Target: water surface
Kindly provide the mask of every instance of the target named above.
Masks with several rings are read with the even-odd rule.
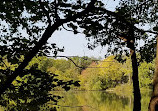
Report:
[[[126,93],[126,96],[120,96],[116,94],[112,93],[108,93],[104,91],[72,91],[70,92],[55,92],[59,94],[59,95],[63,95],[65,97],[61,100],[60,100],[58,104],[59,106],[58,110],[61,111],[133,111],[133,97],[129,95],[128,97]],[[142,94],[142,101],[141,99],[142,107],[142,111],[148,111],[148,106],[150,99],[150,94],[149,92],[145,92],[143,93]]]
[[[57,105],[59,105],[58,106],[57,110],[60,111],[133,111],[133,97],[130,93],[129,95],[127,94],[124,95],[124,93],[120,95],[119,94],[104,92],[106,91],[67,91],[69,92],[61,91],[56,91],[51,93],[54,95],[57,95],[65,97],[61,99],[60,99]],[[141,93],[142,99],[141,98],[142,110],[140,111],[148,111],[148,106],[150,99],[150,92],[148,91]],[[41,111],[51,111],[49,110],[55,106],[53,105],[48,103],[47,102],[45,106],[42,106],[40,107]],[[1,108],[0,106],[0,111],[4,111],[2,106]],[[47,105],[50,108],[46,108]],[[34,106],[32,106],[32,110]],[[32,111],[34,111],[33,109]]]

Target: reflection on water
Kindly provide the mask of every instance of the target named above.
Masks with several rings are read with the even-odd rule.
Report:
[[[128,97],[123,96],[119,96],[113,93],[108,93],[104,91],[69,91],[67,92],[58,91],[54,92],[51,92],[56,95],[60,95],[64,97],[65,98],[60,99],[58,103],[59,108],[56,110],[61,111],[133,111],[133,97],[129,95]],[[140,111],[148,111],[148,106],[150,99],[150,93],[148,92],[145,92],[141,93],[142,97],[141,101],[142,105],[142,110]],[[51,108],[55,106],[48,104],[46,106],[49,106],[49,109],[45,109],[46,107],[44,106],[42,107],[41,108],[42,111],[50,111]],[[3,109],[4,108],[0,107],[0,111],[3,111]]]
[[[59,101],[59,106],[58,110],[61,111],[133,111],[133,98],[132,96],[126,97],[116,95],[116,94],[104,92],[102,91],[87,91],[89,92],[83,91],[79,91],[77,92],[56,92],[59,94],[64,96],[64,98],[63,99]],[[150,99],[149,92],[145,92],[147,93],[142,94],[142,111],[148,111],[148,106]]]

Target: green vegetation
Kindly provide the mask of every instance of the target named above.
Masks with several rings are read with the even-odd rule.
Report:
[[[120,89],[119,90],[123,87],[127,85],[127,88],[129,85],[132,89],[132,77],[131,79],[132,74],[131,63],[129,58],[127,57],[125,57],[126,61],[123,63],[121,63],[114,59],[114,56],[109,56],[109,57],[97,63],[93,63],[88,67],[95,67],[93,68],[88,68],[85,70],[83,72],[79,77],[81,82],[81,88],[87,90],[104,90],[109,88],[113,88],[120,85],[122,87],[116,89]],[[154,63],[141,62],[139,65],[139,73],[140,87],[143,88],[151,88],[152,84],[153,75],[154,71]]]
[[[122,64],[118,62],[118,61],[114,59],[114,56],[109,56],[108,58],[104,59],[104,60],[97,63],[92,63],[90,66],[90,68],[88,68],[84,71],[83,72],[80,76],[81,83],[81,87],[83,85],[86,91],[87,90],[104,90],[109,88],[114,87],[119,84],[124,83],[128,82],[127,81],[127,78],[125,74],[125,73],[121,67],[122,67]]]
[[[121,89],[121,86],[123,90],[128,89],[132,89],[132,76],[131,61],[129,57],[125,57],[122,59],[126,60],[123,63],[116,60],[114,56],[110,56],[106,58],[106,59],[98,61],[94,61],[94,58],[82,57],[72,57],[73,62],[70,61],[66,59],[57,59],[42,57],[38,57],[33,59],[30,63],[28,67],[32,66],[34,64],[38,64],[38,69],[42,70],[41,71],[55,74],[59,75],[55,78],[62,80],[67,81],[73,80],[78,81],[80,81],[80,87],[72,87],[72,90],[103,90],[115,88],[116,91]],[[140,88],[143,89],[150,89],[152,86],[152,82],[154,71],[154,62],[152,62],[148,63],[144,61],[139,63],[139,72]],[[58,87],[54,89],[57,90],[62,90],[62,87]],[[74,63],[78,65],[80,67],[75,67]],[[81,67],[83,68],[78,68]]]
[[[51,91],[76,90],[105,90],[110,91],[117,92],[118,95],[126,96],[127,97],[132,96],[132,85],[131,78],[132,72],[130,59],[127,57],[122,58],[127,61],[121,62],[117,61],[114,56],[110,56],[103,60],[97,61],[93,58],[83,57],[70,57],[73,62],[66,59],[61,59],[49,58],[42,56],[34,57],[27,67],[25,68],[24,72],[24,76],[20,74],[12,83],[12,85],[10,89],[6,91],[6,93],[2,97],[0,103],[4,105],[6,110],[28,110],[26,109],[33,110],[51,110],[51,109],[55,110],[57,106],[58,102],[62,97],[59,94],[55,95]],[[154,71],[154,62],[148,63],[144,61],[139,63],[139,75],[140,85],[141,89],[147,89],[151,88],[152,84],[152,80]],[[11,65],[5,58],[4,61],[6,66],[0,67],[1,70],[9,70],[6,68],[10,68],[9,72],[10,71],[14,71],[18,64]],[[79,86],[78,81],[80,81],[80,87],[74,87]],[[75,63],[78,67],[73,64]],[[23,56],[20,57],[23,59]],[[76,104],[78,103],[73,103]]]
[[[33,59],[25,69],[29,69],[33,66],[37,65],[38,70],[49,73],[53,74],[57,74],[56,79],[62,80],[65,81],[72,81],[70,80],[80,81],[81,86],[77,88],[72,86],[72,90],[103,90],[110,89],[114,88],[120,90],[121,88],[125,90],[129,86],[132,90],[132,80],[131,75],[132,77],[132,72],[130,58],[128,57],[124,57],[124,61],[123,63],[116,60],[114,56],[110,56],[106,58],[106,59],[98,61],[94,61],[94,58],[82,57],[71,57],[72,62],[67,59],[58,59],[42,57],[37,57],[33,58]],[[148,63],[144,61],[139,63],[139,73],[140,87],[143,88],[151,88],[152,84],[152,80],[154,71],[154,63],[152,62]],[[62,87],[57,87],[53,90],[62,90]],[[78,67],[75,66],[74,63],[77,64]],[[11,67],[14,69],[16,68]],[[13,66],[16,67],[16,66],[17,65]],[[78,68],[81,67],[83,68]]]
[[[45,57],[35,57],[25,69],[25,71],[24,69],[21,75],[20,73],[12,83],[9,89],[7,89],[5,93],[2,96],[1,94],[0,103],[3,107],[4,105],[4,109],[8,111],[15,110],[20,111],[35,110],[35,111],[43,109],[41,108],[46,108],[46,110],[49,106],[46,104],[50,101],[53,106],[52,109],[54,110],[56,109],[56,105],[59,99],[61,99],[61,97],[57,95],[50,94],[50,91],[54,90],[59,87],[67,91],[70,90],[70,85],[79,86],[78,82],[77,81],[69,80],[63,80],[57,77],[57,75],[46,70],[53,66],[53,64],[48,60],[51,60]],[[7,61],[4,56],[5,61],[5,65],[0,67],[1,71],[7,71],[11,73],[13,71],[14,71],[18,64],[11,65],[10,62]],[[4,78],[0,80],[5,80],[7,77],[5,75],[1,74],[1,78],[2,76]]]

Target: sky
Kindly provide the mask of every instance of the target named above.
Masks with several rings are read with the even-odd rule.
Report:
[[[64,46],[65,49],[64,52],[59,53],[58,55],[71,56],[82,56],[97,57],[95,58],[101,57],[103,58],[106,52],[106,48],[104,46],[104,48],[100,46],[99,46],[93,50],[88,49],[87,46],[88,40],[86,40],[84,34],[78,34],[74,35],[73,33],[68,31],[63,30],[61,31],[56,31],[53,35],[49,40],[48,42],[51,43],[56,43],[56,45],[60,48],[62,48]]]
[[[64,52],[60,53],[58,53],[58,55],[71,56],[83,56],[94,57],[96,58],[101,57],[102,59],[104,58],[107,51],[107,49],[108,48],[99,46],[93,50],[88,49],[87,46],[88,40],[86,40],[84,34],[73,34],[72,32],[64,30],[60,30],[62,31],[56,31],[48,41],[50,43],[56,43],[57,46],[61,48],[64,46],[65,49]],[[118,3],[119,0],[102,0],[106,5],[106,9],[113,11],[114,11],[114,9]]]

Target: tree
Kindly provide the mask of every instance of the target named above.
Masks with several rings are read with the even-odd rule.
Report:
[[[127,42],[127,47],[130,48],[131,57],[132,61],[133,74],[132,79],[133,79],[134,97],[134,111],[136,110],[137,111],[141,110],[141,105],[140,101],[141,99],[139,86],[138,73],[138,65],[136,57],[135,48],[136,50],[135,45],[137,40],[145,40],[145,42],[149,40],[147,37],[148,37],[146,33],[150,33],[157,34],[157,17],[155,16],[157,12],[157,2],[152,0],[146,1],[142,1],[140,0],[136,1],[130,0],[132,1],[127,0],[123,0],[121,1],[120,2],[120,6],[117,7],[115,12],[109,11],[101,7],[101,9],[99,6],[99,10],[103,11],[107,14],[105,18],[106,18],[107,21],[103,27],[104,27],[102,31],[99,30],[99,31],[95,33],[99,33],[100,36],[95,37],[97,43],[99,42],[102,44],[100,45],[111,44],[117,46],[117,48],[113,47],[115,48],[113,49],[110,47],[113,51],[113,53],[120,52],[122,52],[122,50],[118,49],[121,47],[121,43],[116,39],[122,39],[126,44]],[[146,24],[155,24],[151,27],[151,30],[144,30],[137,27],[140,25],[144,26]],[[99,20],[103,21],[100,19],[99,19]],[[112,18],[107,18],[110,17]]]
[[[82,89],[89,90],[105,90],[109,88],[113,88],[117,85],[118,85],[129,82],[128,81],[128,77],[127,79],[126,71],[123,70],[126,68],[122,67],[124,65],[118,62],[118,61],[114,59],[116,57],[112,56],[110,56],[105,59],[101,61],[96,62],[92,62],[86,69],[82,71],[81,76],[80,74],[79,79],[81,82]]]
[[[96,62],[92,62],[86,69],[82,71],[81,75],[79,76],[79,80],[82,82],[80,83],[82,87],[81,86],[82,91],[83,89],[86,90],[84,89],[89,90],[102,90],[101,85],[99,70],[98,66]]]
[[[4,33],[1,33],[2,38],[1,39],[1,44],[2,42],[1,49],[1,54],[2,64],[3,62],[3,56],[7,56],[8,61],[12,64],[19,64],[18,68],[15,69],[15,71],[1,70],[1,72],[3,75],[6,73],[9,75],[5,75],[6,79],[2,78],[4,80],[1,85],[1,93],[3,93],[8,88],[12,86],[11,84],[15,78],[19,75],[23,76],[27,74],[23,72],[25,67],[26,67],[29,62],[37,53],[42,48],[43,44],[46,50],[44,52],[39,54],[47,54],[50,47],[47,47],[45,44],[47,40],[51,35],[58,27],[64,23],[74,20],[78,17],[80,17],[86,13],[86,10],[73,16],[69,16],[70,18],[59,20],[55,20],[53,25],[52,26],[49,20],[45,22],[45,19],[46,15],[48,20],[49,18],[46,13],[42,13],[45,12],[45,6],[43,5],[48,5],[46,1],[42,2],[38,1],[37,2],[33,1],[29,1],[25,2],[21,1],[13,1],[9,2],[5,0],[1,2],[1,19],[5,22],[6,22],[9,27],[7,27],[10,32],[9,33],[5,33],[7,29],[6,30],[4,26]],[[40,30],[42,30],[41,26],[37,27],[36,24],[40,21],[41,21],[43,20],[45,24],[49,23],[49,24],[44,33],[39,41],[37,43],[38,35],[40,35]],[[24,29],[29,37],[23,37],[23,36],[18,29],[21,24],[21,29]],[[53,53],[56,54],[59,49],[54,46],[54,44],[52,44],[52,48],[54,49]],[[19,61],[20,55],[24,55],[24,59],[21,61]],[[91,5],[93,5],[94,0],[93,2],[87,7],[91,7]],[[27,14],[26,15],[26,16],[23,14],[25,10]],[[68,86],[63,87],[67,90]],[[70,81],[69,85],[73,82],[71,81]],[[5,25],[2,22],[1,25]],[[27,25],[31,23],[31,26]],[[43,76],[40,74],[39,72],[39,76]],[[47,88],[48,91],[51,88]],[[60,83],[62,84],[62,80]],[[49,81],[48,77],[47,80]],[[54,5],[53,2],[52,5]],[[31,17],[28,16],[32,15],[31,16]],[[48,86],[51,87],[51,86],[52,85]],[[21,50],[18,49],[20,48]]]
[[[3,52],[1,56],[2,57],[6,55],[9,55],[7,51],[3,51],[7,48],[7,44],[8,40],[12,39],[12,34],[17,34],[17,38],[21,39],[22,35],[18,29],[18,27],[25,30],[27,34],[31,38],[29,39],[34,38],[33,40],[35,40],[39,39],[39,41],[37,42],[32,42],[36,44],[30,48],[25,50],[31,50],[25,55],[24,59],[11,75],[8,75],[6,80],[1,86],[1,91],[0,89],[1,94],[8,88],[9,88],[14,79],[20,74],[27,65],[29,62],[38,52],[51,36],[54,32],[55,31],[59,29],[59,27],[66,23],[69,23],[70,27],[72,27],[70,21],[77,21],[75,20],[82,21],[78,19],[81,18],[86,15],[88,15],[94,5],[94,3],[97,1],[93,0],[88,3],[82,3],[81,5],[79,1],[75,3],[70,3],[66,0],[60,1],[56,1],[56,0],[51,2],[49,1],[40,1],[42,0],[36,1],[26,1],[28,2],[20,1],[8,1],[4,0],[1,2],[1,6],[2,6],[0,11],[2,16],[1,17],[2,20],[7,23],[8,27],[8,29],[3,25],[3,23],[0,24],[4,27],[3,33],[4,32],[8,31],[9,29],[10,33],[2,34],[0,35],[3,37],[2,42],[6,45],[2,45],[2,49],[1,52]],[[38,26],[37,24],[38,22],[42,22],[47,26],[44,31],[42,35],[41,33],[43,27]],[[18,48],[22,48],[26,49],[22,46],[20,44]],[[55,56],[57,52],[57,48],[54,52]],[[21,42],[14,40],[14,42],[19,43]],[[61,17],[59,13],[63,13]],[[41,39],[37,37],[41,35]],[[10,50],[14,48],[11,47],[9,47]],[[82,11],[77,10],[77,9],[81,9]],[[23,37],[25,41],[26,41],[25,37]],[[14,44],[13,43],[13,47],[16,45]],[[15,55],[15,59],[16,57],[18,55]]]
[[[147,25],[150,27],[145,32],[154,34],[158,34],[157,32],[158,30],[157,22],[158,24],[157,17],[157,11],[158,13],[157,6],[158,6],[157,1],[153,0],[144,1],[140,0],[134,1],[132,0],[128,1],[124,0],[121,4],[123,6],[127,7],[127,9],[130,9],[128,13],[131,13],[133,17],[137,22],[138,20],[138,25],[142,25],[143,26]],[[143,38],[146,44],[140,49],[141,53],[142,59],[144,59],[148,62],[150,62],[155,56],[156,55],[155,50],[156,36],[150,37],[152,38],[147,38],[148,36],[144,38]],[[150,105],[149,106],[149,110],[155,109],[156,104],[152,105],[151,106],[152,99],[155,104],[157,100],[155,94],[154,94],[157,88],[155,87],[157,83],[156,80],[157,80],[156,67],[157,67],[155,64],[155,70],[153,88],[153,95],[151,99]],[[147,34],[143,32],[145,35]],[[140,32],[142,32],[141,29]]]
[[[12,82],[11,87],[7,90],[5,92],[2,96],[1,94],[0,103],[1,105],[5,106],[5,110],[39,110],[41,106],[42,108],[43,106],[43,104],[48,103],[46,102],[51,101],[54,106],[57,104],[58,99],[62,98],[61,97],[57,95],[50,95],[50,91],[60,86],[61,87],[66,90],[69,90],[70,85],[72,85],[74,83],[75,87],[78,83],[71,80],[67,81],[64,81],[60,79],[57,79],[56,75],[52,73],[42,72],[43,68],[37,59],[33,59],[28,66],[22,73],[26,75],[24,76],[20,75]],[[11,71],[9,72],[14,71],[17,66],[18,65],[14,65],[10,70],[5,67],[1,67],[1,69],[6,69],[4,72]],[[4,70],[0,70],[2,75],[2,71]],[[8,63],[7,63],[5,64],[10,64]],[[45,108],[47,108],[46,105]]]
[[[124,70],[123,65],[113,58],[115,58],[115,56],[110,56],[108,57],[98,64],[98,68],[99,66],[102,67],[100,66],[104,67],[102,69],[101,67],[99,72],[101,76],[100,78],[104,78],[102,79],[102,83],[105,84],[101,86],[105,88],[102,89],[112,88],[122,83],[127,83],[128,79],[127,81],[127,77]]]

